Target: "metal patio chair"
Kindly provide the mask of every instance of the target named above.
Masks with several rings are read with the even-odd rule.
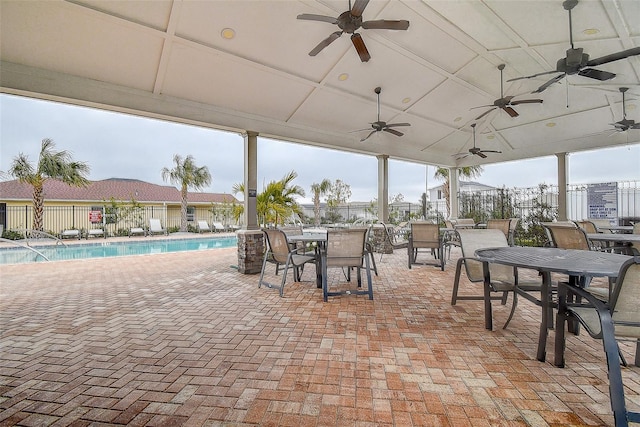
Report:
[[[299,254],[297,248],[291,246],[284,231],[277,229],[263,229],[267,242],[268,247],[265,252],[258,287],[265,286],[269,288],[273,288],[278,289],[281,297],[282,297],[289,267],[293,268],[294,276],[294,281],[299,281],[301,273],[305,264],[317,261],[316,257],[312,255]],[[274,263],[277,265],[284,265],[281,283],[278,285],[266,282],[264,278],[267,263]]]
[[[617,283],[608,302],[603,301],[590,293],[565,283],[559,283],[559,308],[556,321],[555,356],[555,366],[564,367],[565,333],[566,324],[570,321],[578,321],[593,338],[602,339],[606,357],[609,380],[609,393],[616,427],[627,426],[629,421],[640,422],[640,412],[627,412],[625,401],[620,364],[620,359],[626,367],[626,362],[620,352],[617,339],[625,339],[635,341],[636,345],[635,356],[635,365],[640,367],[640,257],[634,257],[623,264],[618,275]],[[567,292],[579,294],[587,302],[576,304],[567,301]]]

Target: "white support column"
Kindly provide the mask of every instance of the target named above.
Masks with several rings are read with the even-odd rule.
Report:
[[[238,272],[245,274],[255,274],[260,273],[265,249],[264,235],[258,224],[257,211],[257,132],[248,131],[244,136],[244,211],[243,215],[244,221],[243,228],[236,233],[237,238]]]
[[[458,169],[454,167],[449,169],[449,184],[450,206],[450,218],[459,218],[459,207],[458,200],[459,182]]]
[[[378,163],[378,220],[382,222],[388,222],[389,213],[388,204],[388,155],[377,155]]]
[[[244,187],[244,229],[251,230],[259,229],[257,218],[257,140],[258,132],[248,131],[244,136]]]
[[[567,195],[568,173],[568,153],[556,153],[557,161],[558,194],[558,221],[564,221],[568,220],[567,213]]]

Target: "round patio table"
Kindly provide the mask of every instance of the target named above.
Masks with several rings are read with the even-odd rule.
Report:
[[[538,361],[545,361],[546,355],[546,343],[548,330],[551,324],[553,306],[551,298],[551,273],[565,274],[569,276],[569,283],[576,285],[580,276],[616,278],[622,264],[631,257],[624,255],[597,251],[575,250],[540,247],[501,247],[480,249],[475,252],[476,258],[483,262],[483,267],[485,274],[485,328],[492,330],[492,320],[490,290],[490,281],[488,263],[495,263],[540,271],[543,278],[541,293],[542,318],[540,328],[537,356]]]

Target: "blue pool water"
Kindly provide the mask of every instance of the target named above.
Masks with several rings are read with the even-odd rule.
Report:
[[[146,241],[112,242],[107,241],[99,243],[68,245],[66,246],[58,245],[39,246],[32,244],[31,246],[47,257],[50,261],[80,259],[125,256],[200,250],[235,247],[238,240],[234,237],[199,238],[193,239],[155,239]],[[15,247],[0,249],[0,264],[8,264],[42,262],[46,260],[31,250]]]

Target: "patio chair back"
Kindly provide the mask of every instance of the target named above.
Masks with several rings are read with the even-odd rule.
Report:
[[[510,221],[509,231],[508,242],[510,246],[516,245],[515,244],[515,235],[517,227],[520,221],[520,218],[511,218]]]
[[[552,245],[557,248],[566,249],[591,250],[591,244],[583,229],[576,226],[558,225],[554,223],[547,223],[543,225],[550,233]]]
[[[302,226],[298,226],[292,225],[294,226],[286,226],[278,227],[278,229],[282,230],[287,236],[302,235],[303,233],[303,228]]]
[[[329,296],[348,294],[362,295],[367,294],[372,301],[373,297],[373,292],[370,265],[370,257],[366,249],[368,228],[357,227],[346,229],[329,229],[327,232],[327,240],[326,245],[322,259],[322,274],[323,296],[325,303]],[[355,268],[357,272],[358,290],[329,291],[327,269],[332,267],[342,268],[347,276],[347,280],[350,280],[350,269]],[[368,285],[366,290],[361,289],[361,270],[364,264],[366,271]]]
[[[200,233],[205,232],[210,232],[211,230],[211,229],[207,221],[205,220],[200,220],[197,222],[198,226],[198,230]]]
[[[265,286],[269,288],[274,288],[279,290],[280,297],[283,297],[284,288],[287,276],[288,269],[292,266],[294,273],[294,280],[299,282],[301,273],[305,264],[316,261],[315,255],[299,254],[295,248],[291,249],[290,244],[285,233],[279,229],[263,229],[267,242],[267,249],[264,256],[258,287]],[[276,275],[278,272],[278,265],[284,265],[281,282],[280,285],[275,285],[264,280],[267,263],[276,263]]]
[[[149,218],[149,234],[167,234],[165,229],[163,228],[162,227],[160,219],[153,218]]]
[[[611,231],[608,227],[612,226],[611,225],[610,221],[607,219],[601,219],[592,218],[588,219],[590,221],[597,227],[597,231],[603,233],[611,233]]]
[[[511,219],[488,219],[486,226],[487,229],[498,229],[503,232],[508,241],[510,231],[510,227]]]
[[[444,269],[445,261],[444,261],[442,240],[440,236],[440,231],[439,226],[440,225],[424,221],[410,222],[410,233],[408,241],[408,266],[410,269],[413,263],[415,265],[419,249],[429,249],[433,252],[435,252],[437,262],[436,265],[439,265],[443,271]]]
[[[467,276],[471,282],[482,282],[484,278],[482,262],[474,259],[476,250],[485,248],[509,246],[506,237],[501,230],[493,229],[462,229],[457,231],[459,241],[462,252],[462,255],[465,259],[464,263]],[[513,267],[499,264],[490,264],[489,269],[492,280],[514,283],[514,271]]]
[[[587,233],[598,233],[598,230],[596,226],[592,221],[587,220],[584,220],[580,221],[576,221],[576,224],[581,228]]]
[[[365,253],[365,246],[368,228],[352,228],[350,229],[330,229],[327,233],[326,260],[327,267],[361,267]]]
[[[272,261],[281,264],[286,264],[290,250],[289,242],[288,242],[286,234],[282,230],[276,229],[262,229],[267,239],[268,251],[271,253]]]

